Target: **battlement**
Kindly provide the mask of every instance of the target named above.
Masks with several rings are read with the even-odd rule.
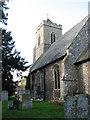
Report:
[[[51,27],[62,30],[62,25],[60,23],[59,25],[50,21],[48,18],[47,20],[43,20],[39,26],[37,27],[36,32],[37,34],[37,32],[43,25]]]
[[[57,41],[57,39],[61,37],[62,35],[62,26],[60,23],[59,25],[55,23],[54,23],[49,19],[45,20],[44,19],[38,27],[37,26],[36,33],[36,46],[33,52],[33,57],[34,59],[33,60],[34,62],[44,53],[50,48],[51,44],[52,44]]]

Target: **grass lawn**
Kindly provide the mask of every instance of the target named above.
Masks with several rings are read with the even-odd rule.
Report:
[[[20,102],[20,110],[8,110],[8,103],[3,103],[2,106],[2,117],[5,118],[54,118],[54,119],[55,120],[55,118],[60,118],[64,118],[64,110],[62,106],[57,106],[50,104],[49,105],[47,101],[44,102],[37,103],[33,103],[32,107],[33,105],[32,109],[24,110],[22,110],[22,105]]]

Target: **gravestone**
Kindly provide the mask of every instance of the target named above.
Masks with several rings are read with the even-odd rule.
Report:
[[[30,100],[26,100],[23,102],[22,109],[28,109],[32,108],[32,101]]]
[[[19,101],[17,100],[12,100],[14,101],[9,101],[8,104],[8,109],[11,110],[19,110]]]
[[[8,100],[8,91],[2,91],[1,100],[3,102],[7,102]]]
[[[8,109],[10,110],[14,109],[14,101],[9,101],[8,104]]]
[[[22,102],[23,100],[22,109],[28,109],[32,108],[32,101],[30,95],[30,91],[25,91],[22,96]]]
[[[22,95],[22,101],[29,100],[31,99],[30,94],[30,92],[26,91],[28,92],[25,91]]]
[[[67,96],[69,97],[65,98],[64,107],[65,118],[67,119],[68,118],[73,118],[71,119],[76,118],[88,118],[88,97],[87,99],[86,95],[80,94],[79,95],[71,96]]]

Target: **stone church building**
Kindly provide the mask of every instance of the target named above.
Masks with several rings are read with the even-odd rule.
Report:
[[[76,25],[63,35],[62,34],[62,25],[54,23],[50,20],[48,19],[43,21],[38,27],[36,33],[36,45],[33,51],[33,63],[30,69],[29,77],[30,83],[30,91],[32,96],[35,97],[39,97],[44,99],[45,100],[55,100],[64,99],[64,97],[68,95],[72,95],[78,93],[84,93],[90,95],[90,86],[89,88],[90,82],[90,73],[89,75],[90,58],[90,16],[86,16],[83,20],[76,24]]]

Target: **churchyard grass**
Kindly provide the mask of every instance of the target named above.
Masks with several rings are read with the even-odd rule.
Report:
[[[48,101],[44,101],[46,102],[34,103],[32,104],[32,108],[27,110],[22,110],[22,103],[20,103],[20,109],[18,110],[8,110],[8,102],[5,103],[5,101],[2,105],[2,117],[5,118],[64,118],[64,111],[63,106],[57,106],[50,104],[48,104]]]

